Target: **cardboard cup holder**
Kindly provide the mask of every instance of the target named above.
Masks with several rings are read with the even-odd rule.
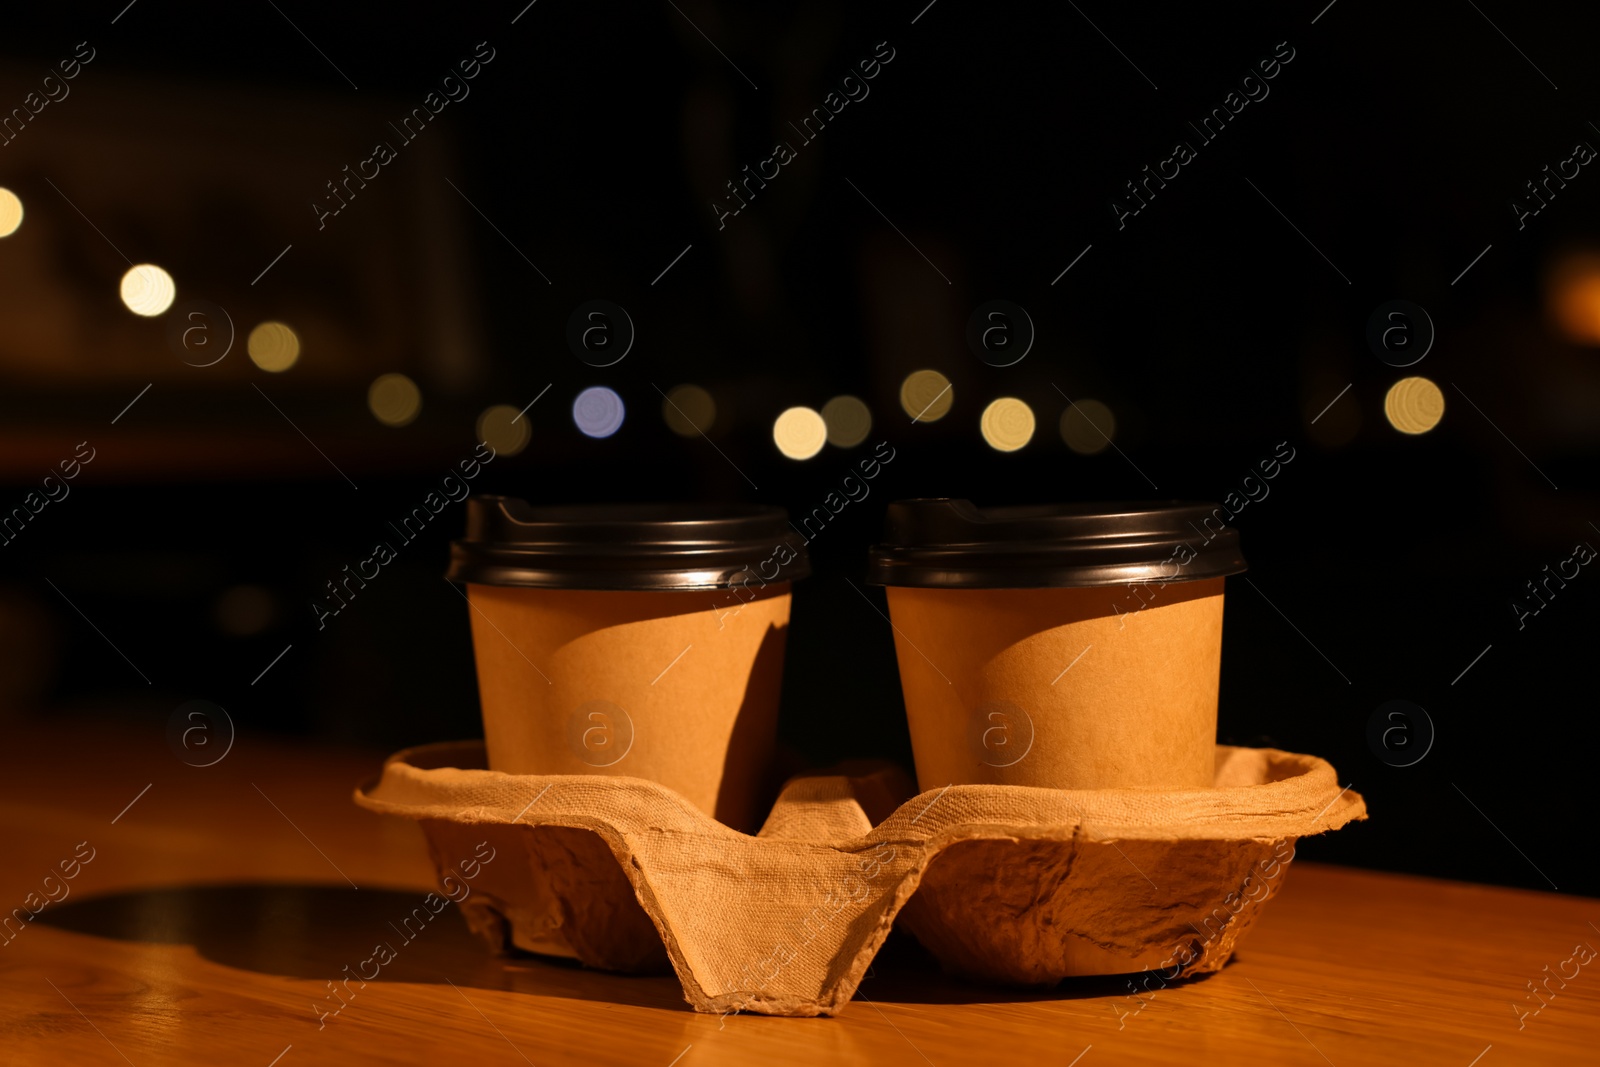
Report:
[[[1363,798],[1340,787],[1333,768],[1319,757],[1217,745],[1212,788],[1180,790],[1066,790],[1017,785],[955,785],[917,795],[905,773],[891,766],[862,776],[802,776],[787,783],[757,836],[732,830],[671,789],[646,779],[595,775],[515,775],[488,770],[481,741],[410,748],[389,758],[378,781],[354,794],[361,807],[420,822],[443,885],[455,858],[492,848],[460,906],[471,928],[497,951],[517,950],[575,959],[590,967],[623,972],[675,972],[690,1005],[701,1012],[813,1016],[842,1011],[897,918],[954,974],[989,983],[1038,987],[1071,976],[1155,971],[1164,980],[1218,971],[1282,884],[1297,839],[1367,818]]]

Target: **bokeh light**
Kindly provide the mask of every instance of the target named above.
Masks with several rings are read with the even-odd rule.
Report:
[[[393,427],[403,427],[414,421],[420,413],[421,395],[418,386],[406,375],[398,373],[387,373],[372,381],[368,391],[368,408],[381,423]]]
[[[24,210],[21,200],[9,189],[0,186],[0,238],[8,237],[20,227],[24,217]]]
[[[1093,455],[1108,448],[1115,436],[1116,423],[1113,413],[1104,403],[1093,399],[1083,399],[1069,405],[1060,418],[1059,431],[1063,440],[1072,451],[1081,455]]]
[[[663,402],[663,418],[672,431],[681,436],[692,437],[709,432],[715,421],[717,411],[715,401],[709,392],[698,385],[682,384],[669,390]]]
[[[997,451],[1010,452],[1020,449],[1030,441],[1035,431],[1035,417],[1030,407],[1022,400],[1010,397],[1001,397],[990,403],[981,415],[980,427],[984,440]]]
[[[821,415],[826,427],[826,439],[828,443],[841,448],[855,447],[863,442],[870,432],[872,424],[871,412],[866,403],[854,396],[844,395],[829,400],[822,408]]]
[[[511,405],[495,405],[486,409],[477,417],[476,428],[478,440],[487,444],[499,455],[516,455],[525,449],[531,437],[531,428],[527,416],[519,417],[519,409]]]
[[[170,274],[160,267],[152,264],[140,264],[130,268],[122,277],[120,285],[120,295],[123,302],[134,313],[144,317],[152,317],[160,315],[170,308],[176,297],[175,283]]]
[[[1571,342],[1588,346],[1600,346],[1600,257],[1592,254],[1566,256],[1550,273],[1546,287],[1549,310],[1557,325]]]
[[[900,402],[903,409],[916,422],[935,422],[949,413],[953,403],[953,389],[948,378],[938,371],[927,369],[913,371],[903,380],[900,390]]]
[[[300,341],[294,331],[283,322],[269,321],[257,325],[248,336],[247,348],[250,359],[262,370],[275,373],[284,371],[295,365],[300,353]]]
[[[1426,378],[1418,376],[1400,379],[1389,390],[1385,399],[1385,415],[1395,429],[1409,435],[1423,434],[1433,429],[1441,421],[1445,406],[1443,394],[1436,384]]]
[[[573,402],[572,417],[578,429],[587,436],[598,439],[612,436],[622,425],[625,418],[625,407],[619,394],[605,386],[594,386],[582,391]]]
[[[773,439],[780,452],[789,459],[804,460],[812,458],[821,450],[827,439],[827,426],[821,414],[807,407],[797,406],[786,410],[778,416],[773,425]]]

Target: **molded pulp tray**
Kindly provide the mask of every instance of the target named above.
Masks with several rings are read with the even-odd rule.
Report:
[[[698,1011],[810,1016],[842,1011],[898,916],[950,972],[993,983],[1040,986],[1068,976],[1160,970],[1163,980],[1219,970],[1282,882],[1296,839],[1367,817],[1361,796],[1340,788],[1333,768],[1319,757],[1218,745],[1214,789],[1178,791],[1071,791],[995,785],[955,785],[913,797],[904,773],[891,767],[858,777],[801,777],[789,781],[757,837],[723,826],[665,786],[638,778],[580,775],[510,775],[487,770],[481,741],[413,747],[388,759],[379,782],[355,793],[361,807],[420,821],[441,879],[465,877],[459,865],[472,856],[471,893],[460,900],[467,923],[498,951],[513,947],[619,971],[675,970],[689,1003]]]

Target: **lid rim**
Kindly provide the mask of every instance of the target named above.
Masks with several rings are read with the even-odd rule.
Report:
[[[1244,572],[1248,567],[1239,549],[1238,531],[1226,525],[1209,533],[1194,523],[1215,517],[1218,505],[1195,501],[1069,503],[980,509],[963,499],[925,498],[891,502],[886,515],[884,541],[870,548],[866,581],[875,585],[938,588],[1037,588],[1106,586],[1207,580]]]
[[[465,536],[452,542],[446,580],[461,583],[539,588],[659,591],[725,589],[739,584],[789,582],[809,575],[805,541],[790,527],[786,510],[775,506],[733,503],[676,503],[532,505],[520,497],[481,495],[468,498]]]

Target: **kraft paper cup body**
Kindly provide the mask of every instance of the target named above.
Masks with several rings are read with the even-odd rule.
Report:
[[[1236,532],[1225,525],[1221,510],[1203,503],[1074,504],[979,508],[967,501],[938,498],[892,502],[887,511],[884,542],[870,552],[869,581],[885,585],[919,784],[926,791],[953,783],[1018,785],[1077,790],[1210,788],[1213,783],[1225,576],[1245,570]]]
[[[809,573],[804,544],[779,508],[734,504],[533,505],[512,497],[474,496],[467,501],[467,535],[452,544],[448,578],[466,586],[490,770],[515,774],[592,774],[645,778],[669,787],[713,817],[741,831],[756,831],[776,790],[771,774],[792,581]]]
[[[768,792],[791,596],[786,582],[752,593],[748,602],[717,591],[616,591],[519,588],[469,584],[473,637],[489,767],[512,774],[599,774],[641,777],[669,786],[719,821],[750,832],[759,826]]]
[[[1223,578],[1129,591],[1127,587],[1036,589],[952,589],[889,587],[888,598],[919,786],[926,791],[954,783],[989,783],[1069,789],[1208,789],[1213,783],[1223,605]]]

